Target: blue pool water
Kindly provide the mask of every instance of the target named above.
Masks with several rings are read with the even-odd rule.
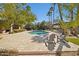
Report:
[[[49,33],[43,30],[35,30],[29,33],[34,34],[41,35]]]

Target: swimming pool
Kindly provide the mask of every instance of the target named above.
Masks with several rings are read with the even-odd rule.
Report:
[[[29,33],[34,34],[41,35],[49,33],[43,30],[33,30],[33,31]]]

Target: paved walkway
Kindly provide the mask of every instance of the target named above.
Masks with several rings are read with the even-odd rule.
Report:
[[[34,37],[29,33],[27,31],[23,31],[25,32],[22,32],[14,34],[5,34],[1,36],[3,37],[0,41],[0,48],[14,49],[18,49],[19,51],[23,51],[21,50],[26,51],[24,50],[29,51],[32,50],[30,51],[40,50],[38,51],[43,50],[47,50],[47,49],[44,44],[44,43],[33,42],[32,38]]]
[[[20,51],[49,51],[43,42],[41,42],[39,43],[33,40],[33,35],[27,32],[28,31],[23,31],[25,32],[22,32],[14,34],[5,34],[1,36],[3,37],[0,41],[0,48],[13,49],[18,49]],[[79,47],[79,46],[69,42],[68,44],[70,45],[70,48],[67,48],[64,44],[58,43],[56,45],[54,51],[58,50],[67,51],[77,51],[77,50]]]

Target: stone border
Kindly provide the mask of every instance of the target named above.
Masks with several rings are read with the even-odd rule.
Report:
[[[1,51],[0,52],[0,56],[17,56],[30,55],[42,55],[40,56],[44,55],[45,56],[47,55],[50,56],[48,55],[53,56],[79,56],[79,51],[23,51],[11,50],[3,50]]]
[[[58,52],[52,51],[53,52],[49,51],[27,51],[23,52],[19,52],[18,55],[45,55],[58,56],[78,56],[79,51],[78,53],[78,51],[56,51]]]

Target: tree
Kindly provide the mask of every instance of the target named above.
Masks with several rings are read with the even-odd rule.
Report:
[[[77,4],[77,13],[75,17],[75,20],[76,26],[79,26],[79,4]]]
[[[74,14],[74,10],[77,4],[71,3],[69,4],[63,4],[64,9],[67,11],[68,11],[69,15],[68,15],[70,19],[70,21],[73,21]]]
[[[2,10],[3,8],[2,12],[0,12],[1,19],[5,20],[4,25],[4,27],[5,29],[10,28],[15,16],[15,5],[13,4],[2,4]]]
[[[78,12],[79,6],[78,8],[79,5],[78,4],[72,4],[74,3],[69,4],[62,4],[63,8],[62,6],[63,10],[68,11],[67,13],[64,13],[65,15],[68,14],[70,15],[66,16],[66,19],[70,18],[69,23],[61,22],[59,22],[64,24],[61,24],[63,28],[65,28],[66,32],[68,28],[71,28],[73,31],[71,32],[76,32],[74,34],[78,33],[77,32],[76,29],[78,26],[78,21],[79,23],[78,19],[79,15],[78,17],[79,11]],[[62,17],[64,16],[63,14]],[[64,27],[64,26],[65,26],[66,27]],[[73,29],[74,29],[75,30],[73,30]]]
[[[59,3],[58,6],[58,8],[60,16],[61,21],[63,21],[62,12],[61,13],[62,9],[62,4]]]
[[[67,28],[63,19],[62,10],[62,4],[59,3],[58,6],[58,8],[60,16],[59,24],[60,26],[63,30],[64,34],[68,33],[67,32]]]
[[[0,15],[1,19],[5,20],[5,22],[3,22],[4,26],[3,26],[6,30],[6,28],[10,29],[10,27],[12,31],[12,28],[13,24],[18,24],[16,25],[21,26],[29,22],[30,23],[32,23],[36,18],[36,17],[32,12],[29,13],[30,10],[31,12],[31,8],[29,10],[28,6],[24,11],[23,6],[27,4],[23,4],[21,3],[19,4],[15,3],[17,4],[9,3],[7,4],[2,4],[1,8],[2,10],[1,9]],[[29,5],[29,7],[30,7],[30,6]],[[2,23],[1,22],[1,24],[2,24]],[[5,26],[6,26],[6,27],[5,28]]]

